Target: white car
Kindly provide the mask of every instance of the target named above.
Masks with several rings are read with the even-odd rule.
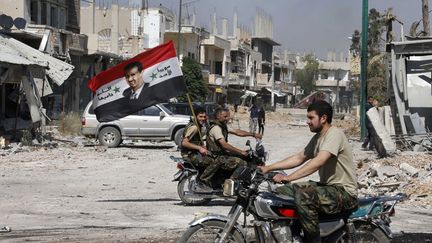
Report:
[[[178,147],[181,143],[184,127],[190,122],[190,116],[180,115],[174,114],[162,105],[158,104],[144,109],[136,113],[114,121],[98,123],[92,107],[92,102],[90,102],[84,110],[81,120],[82,125],[81,132],[84,136],[91,137],[95,137],[99,140],[100,144],[110,147],[117,147],[124,139],[139,140],[174,141]]]

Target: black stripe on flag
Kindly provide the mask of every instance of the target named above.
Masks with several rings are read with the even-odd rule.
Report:
[[[182,76],[178,76],[173,78],[165,80],[159,83],[152,86],[144,87],[140,94],[139,98],[134,100],[128,97],[124,97],[99,106],[94,110],[99,122],[107,122],[119,119],[126,116],[137,112],[147,107],[160,103],[168,101],[170,98],[175,97],[182,94],[186,91],[186,87]]]

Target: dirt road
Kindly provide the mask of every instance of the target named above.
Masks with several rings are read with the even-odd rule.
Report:
[[[71,146],[61,142],[58,148],[51,149],[39,148],[24,148],[24,151],[11,155],[0,156],[0,183],[2,190],[0,198],[0,225],[9,225],[13,230],[9,233],[0,233],[0,239],[13,242],[30,241],[47,241],[70,242],[83,241],[102,242],[123,241],[158,242],[174,242],[195,216],[205,212],[227,214],[230,202],[221,201],[213,202],[207,207],[187,207],[181,204],[176,192],[176,183],[171,182],[172,176],[177,170],[174,163],[170,161],[169,155],[179,155],[172,143],[155,143],[145,142],[138,145],[125,145],[119,148],[107,149],[97,146]],[[280,123],[267,124],[264,142],[272,162],[302,148],[312,135],[305,126],[287,126]],[[395,232],[432,233],[432,216],[428,211],[414,210],[407,205],[398,209],[392,225]],[[229,140],[243,148],[246,138],[233,138]],[[241,127],[246,129],[246,123],[240,123]]]

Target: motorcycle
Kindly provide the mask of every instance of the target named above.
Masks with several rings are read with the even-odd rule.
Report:
[[[302,242],[301,229],[298,219],[294,198],[278,194],[258,190],[259,186],[263,181],[272,180],[274,173],[263,175],[260,171],[247,168],[238,168],[235,172],[237,180],[227,179],[224,184],[224,195],[237,196],[236,202],[232,207],[227,216],[219,215],[207,215],[191,222],[187,230],[178,242],[219,242],[260,242],[265,243]],[[404,199],[406,195],[401,194],[391,197],[375,197],[360,199],[358,209],[335,215],[320,215],[320,231],[322,242],[390,242],[392,236],[390,228],[390,216],[394,215],[396,203]],[[238,221],[243,212],[244,218],[242,222]],[[252,233],[248,230],[248,228],[254,228]],[[246,217],[252,215],[252,219]]]
[[[174,176],[173,181],[178,181],[177,190],[179,196],[183,203],[187,205],[205,205],[213,199],[223,198],[228,199],[223,195],[222,186],[225,180],[231,176],[232,172],[220,169],[213,177],[212,185],[213,184],[213,191],[198,191],[194,190],[197,178],[203,172],[205,168],[198,167],[178,157],[170,156],[171,159],[176,163],[179,170]],[[250,140],[247,140],[246,144],[249,148],[249,153],[246,159],[248,163],[248,167],[254,168],[258,165],[263,165],[268,157],[268,153],[266,152],[261,140],[256,140],[255,150],[252,148]]]

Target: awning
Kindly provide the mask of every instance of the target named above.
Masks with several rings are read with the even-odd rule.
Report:
[[[284,93],[280,91],[269,89],[271,88],[266,88],[268,91],[274,94],[279,97],[283,97],[287,95],[287,94]]]
[[[46,73],[50,79],[60,86],[71,74],[73,72],[74,66],[53,57],[47,54],[45,54],[11,37],[1,34],[0,35],[0,62],[3,62],[12,64],[31,65],[35,65],[47,68],[46,69]],[[5,55],[3,58],[3,53]]]
[[[257,93],[252,91],[246,90],[244,95],[243,95],[239,98],[244,99],[250,96],[253,97],[254,97],[258,94]]]

